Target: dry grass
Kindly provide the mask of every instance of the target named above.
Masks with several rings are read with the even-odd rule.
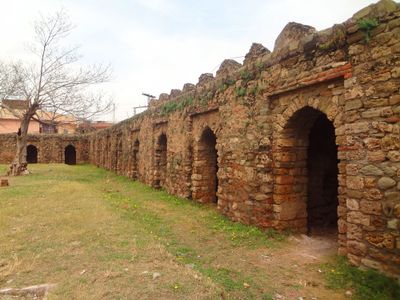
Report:
[[[159,243],[140,227],[135,226],[115,210],[104,197],[102,177],[106,176],[105,172],[88,167],[49,166],[39,165],[32,168],[33,175],[12,179],[10,188],[0,190],[0,287],[21,287],[43,283],[58,283],[57,287],[52,293],[52,298],[100,299],[105,298],[151,298],[155,297],[174,298],[181,292],[173,288],[176,282],[187,288],[200,298],[212,298],[219,291],[208,278],[195,279],[196,272],[176,262],[173,256]],[[160,272],[162,276],[154,281],[151,277],[153,272]]]
[[[293,246],[285,236],[272,231],[264,232],[252,227],[230,222],[218,214],[214,206],[203,206],[157,191],[138,183],[91,166],[34,165],[30,176],[12,178],[10,187],[0,189],[0,287],[23,287],[36,284],[56,283],[57,287],[50,293],[49,299],[219,299],[270,299],[277,293],[298,297],[303,296],[323,295],[332,299],[339,299],[337,292],[328,291],[321,282],[307,287],[298,284],[299,275],[308,279],[318,273],[318,263],[293,266],[292,260],[283,261],[278,259],[280,252],[291,253]],[[156,279],[152,278],[154,272],[162,274]]]

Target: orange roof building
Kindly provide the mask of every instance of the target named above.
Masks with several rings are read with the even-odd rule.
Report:
[[[28,133],[32,134],[39,133],[57,133],[66,134],[75,133],[78,125],[78,120],[74,117],[70,115],[64,115],[38,110],[37,112],[38,118],[43,122],[33,119],[31,119],[29,126]],[[0,108],[0,134],[7,133],[16,133],[20,126],[20,118],[29,104],[29,102],[24,100],[8,100],[2,100],[3,108]]]

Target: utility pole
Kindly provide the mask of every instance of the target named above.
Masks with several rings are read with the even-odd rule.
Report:
[[[148,107],[150,100],[156,98],[156,97],[150,94],[146,93],[142,93],[142,95],[147,97],[147,105],[133,107],[134,113],[135,116],[137,112],[137,108],[138,109],[148,108]]]
[[[137,106],[133,108],[134,110],[134,115],[136,115],[136,113],[137,109],[148,108],[147,104],[146,106]]]
[[[147,97],[148,101],[147,101],[149,105],[150,100],[156,98],[156,97],[150,94],[146,93],[142,93],[142,95]]]

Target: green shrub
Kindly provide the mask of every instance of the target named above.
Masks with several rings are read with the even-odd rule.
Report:
[[[225,83],[223,84],[221,84],[218,88],[218,89],[220,92],[224,92],[228,87],[229,86]]]
[[[241,79],[247,82],[248,81],[250,81],[253,77],[252,73],[251,73],[247,71],[242,71],[240,75],[241,75]]]
[[[369,43],[371,36],[371,31],[379,25],[378,21],[375,19],[363,18],[357,21],[359,30],[360,30],[364,33],[365,37],[365,42],[368,43]]]
[[[242,97],[246,95],[246,88],[244,87],[237,87],[235,91],[236,91],[236,95],[239,97]]]
[[[160,112],[162,116],[168,115],[168,114],[178,110],[183,110],[185,107],[193,105],[194,101],[193,97],[189,96],[189,97],[182,99],[179,101],[168,102],[164,104],[161,108]]]
[[[177,108],[177,103],[175,102],[169,102],[165,104],[161,107],[161,115],[166,115],[176,110]]]

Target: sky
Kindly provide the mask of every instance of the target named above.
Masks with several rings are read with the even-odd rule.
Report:
[[[1,39],[0,60],[22,60],[28,57],[27,44],[33,40],[33,22],[42,15],[53,14],[61,9],[66,12],[75,28],[65,42],[71,45],[79,45],[79,54],[83,55],[80,61],[83,66],[95,63],[111,64],[113,73],[111,82],[101,88],[112,96],[116,105],[115,114],[102,115],[100,119],[111,121],[119,121],[133,116],[133,107],[147,105],[147,99],[141,93],[148,93],[157,96],[164,92],[169,93],[171,89],[181,89],[185,83],[197,84],[199,76],[203,73],[215,73],[222,61],[232,57],[241,63],[253,42],[261,43],[272,51],[276,38],[287,23],[292,21],[313,26],[319,31],[348,19],[356,12],[366,6],[377,1],[365,0],[214,0],[65,0],[0,0],[0,35]]]

